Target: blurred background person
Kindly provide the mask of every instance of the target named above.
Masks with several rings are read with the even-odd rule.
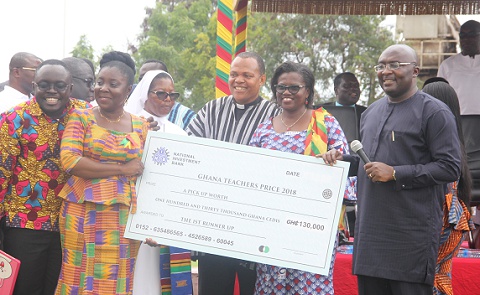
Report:
[[[344,72],[337,75],[334,79],[334,85],[335,101],[323,104],[324,108],[334,116],[340,124],[344,133],[347,137],[347,142],[351,143],[354,140],[360,139],[360,121],[361,115],[367,108],[361,105],[357,104],[361,92],[359,82],[356,76],[350,72]],[[339,244],[350,244],[349,237],[354,236],[355,219],[355,208],[357,199],[355,186],[352,186],[353,191],[347,195],[343,202],[342,212],[339,227]],[[351,108],[355,111],[346,112],[345,107]],[[349,181],[356,182],[356,178]]]
[[[460,29],[459,35],[461,52],[444,60],[440,65],[437,76],[445,78],[457,93],[460,106],[460,111],[461,115],[480,115],[480,99],[477,97],[480,92],[480,85],[478,77],[480,77],[480,23],[473,20],[469,20],[462,25]]]
[[[192,294],[193,290],[192,288],[190,250],[160,245],[157,247],[152,247],[143,242],[139,250],[135,267],[133,295],[157,295],[170,290],[172,295],[182,294],[180,295]],[[166,100],[175,100],[179,93],[175,92],[173,79],[170,74],[162,70],[151,70],[146,72],[130,96],[127,106],[124,108],[130,113],[147,118],[151,117],[158,122],[160,132],[172,133],[186,136],[187,134],[183,129],[167,120],[166,116],[157,116]],[[175,266],[176,270],[172,272],[171,265]]]
[[[467,154],[468,162],[472,178],[472,191],[471,198],[472,204],[480,205],[480,134],[477,129],[480,124],[480,101],[479,97],[480,89],[480,83],[478,83],[480,75],[480,23],[470,19],[461,26],[459,34],[461,52],[444,60],[441,64],[438,71],[438,76],[445,78],[457,93],[460,106],[460,113],[462,117],[462,128],[465,141],[465,149]],[[480,212],[477,208],[476,213],[473,217],[475,224],[480,224]]]
[[[440,81],[430,83],[429,79],[424,83],[423,91],[438,99],[447,105],[455,116],[456,126],[459,136],[461,151],[461,175],[458,181],[448,184],[448,189],[443,207],[443,225],[440,238],[440,244],[437,261],[434,285],[434,295],[453,295],[452,280],[451,274],[452,270],[452,258],[456,256],[467,232],[474,229],[473,223],[470,219],[470,193],[471,181],[470,174],[467,163],[467,157],[464,146],[464,139],[462,131],[459,102],[455,90],[448,83]]]
[[[282,113],[260,124],[253,135],[249,145],[263,148],[313,156],[324,153],[331,149],[335,149],[347,155],[349,151],[347,141],[337,120],[322,108],[312,111],[312,105],[314,94],[315,79],[311,70],[304,65],[291,62],[285,62],[276,69],[270,83],[274,99],[282,108]],[[333,294],[333,269],[336,251],[333,251],[329,274],[325,276],[304,271],[257,263],[257,276],[254,294],[289,294],[294,290],[307,294]]]
[[[357,104],[361,93],[359,82],[355,75],[350,72],[344,72],[337,75],[334,79],[334,83],[335,101],[333,102],[325,103],[324,105],[346,106],[355,108],[356,118],[359,124],[360,119],[361,115],[366,109],[364,106]]]
[[[140,242],[123,237],[129,212],[135,213],[136,209],[135,180],[143,171],[142,154],[149,124],[144,119],[126,112],[124,106],[132,88],[135,72],[134,60],[127,54],[113,50],[102,57],[94,93],[98,106],[90,109],[73,113],[66,127],[60,153],[63,168],[72,175],[58,196],[64,199],[59,217],[63,253],[62,266],[56,294],[131,294],[133,286],[133,270],[138,249]]]
[[[68,67],[72,75],[73,81],[73,89],[71,95],[72,97],[89,102],[91,102],[94,100],[94,96],[95,76],[93,71],[89,64],[83,59],[74,57],[67,57],[62,60]]]
[[[0,92],[0,113],[8,110],[17,104],[28,101],[32,95],[33,87],[32,83],[34,79],[35,72],[38,66],[42,61],[41,59],[31,53],[23,52],[15,53],[9,62],[9,76],[8,85],[4,85],[4,90]]]

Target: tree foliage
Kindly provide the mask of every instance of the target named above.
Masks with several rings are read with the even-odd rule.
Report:
[[[390,31],[378,25],[385,18],[377,16],[335,16],[255,13],[249,20],[248,47],[264,56],[267,68],[267,73],[272,73],[276,66],[283,62],[288,60],[305,64],[311,68],[318,82],[316,88],[319,95],[316,99],[317,103],[333,100],[334,96],[333,87],[333,79],[337,74],[347,71],[354,73],[359,79],[363,93],[363,98],[370,102],[376,98],[376,76],[372,69],[382,51],[393,42]]]
[[[376,99],[376,92],[380,93],[372,67],[383,50],[392,43],[391,33],[379,25],[384,18],[377,16],[331,16],[257,13],[248,17],[248,31],[247,50],[255,51],[265,58],[267,69],[267,81],[271,76],[274,70],[280,63],[289,60],[304,63],[312,69],[318,82],[317,87],[317,103],[333,100],[333,78],[339,73],[346,71],[354,72],[360,81],[363,92],[362,99],[370,102]],[[182,103],[198,111],[208,100],[215,98],[216,16],[217,2],[205,0],[164,0],[157,2],[156,7],[147,9],[147,16],[144,21],[138,47],[130,46],[137,64],[141,65],[146,59],[158,59],[165,62],[175,80],[175,87],[185,99]]]
[[[71,53],[73,57],[84,58],[86,58],[94,62],[93,57],[94,59],[94,50],[92,46],[85,35],[81,35],[79,40],[73,49],[70,53]]]
[[[139,66],[147,59],[159,59],[166,63],[170,72],[175,80],[175,90],[184,94],[182,103],[198,111],[209,100],[215,97],[215,63],[216,49],[215,45],[216,31],[216,1],[202,0],[188,0],[186,1],[168,1],[158,2],[155,8],[147,10],[147,17],[143,24],[143,33],[140,37],[138,49],[133,48],[135,60]]]

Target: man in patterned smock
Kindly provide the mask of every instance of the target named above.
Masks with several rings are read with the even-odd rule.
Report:
[[[61,265],[61,253],[58,217],[62,200],[57,195],[69,177],[60,167],[60,143],[66,123],[73,109],[86,107],[86,103],[70,98],[72,87],[72,78],[64,63],[58,60],[46,60],[38,66],[34,80],[35,97],[29,101],[16,106],[13,110],[2,114],[0,124],[0,213],[6,223],[3,230],[5,235],[4,251],[22,261],[14,293],[18,295],[45,295],[54,294]]]

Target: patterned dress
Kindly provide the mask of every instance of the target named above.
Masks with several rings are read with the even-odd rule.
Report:
[[[470,230],[474,230],[474,225],[470,218],[470,212],[462,200],[457,197],[457,182],[448,184],[448,192],[445,199],[444,206],[443,226],[440,238],[440,244],[437,261],[435,278],[433,290],[433,295],[453,295],[452,280],[451,271],[452,273],[452,259],[457,255],[465,234]]]
[[[327,295],[334,295],[333,282],[333,269],[336,252],[334,251],[332,255],[332,260],[328,276],[324,276],[304,271],[263,264],[257,264],[257,277],[254,295],[277,294],[291,295],[304,294]],[[272,119],[270,119],[259,125],[250,142],[250,145],[280,151],[300,154],[304,154],[307,130],[301,131],[288,131],[284,133],[276,133],[272,124]],[[327,145],[328,149],[336,148],[345,154],[348,153],[348,144],[343,132],[339,124],[335,118],[331,116],[325,116],[325,125],[327,129]],[[351,183],[347,183],[346,191],[352,191]]]
[[[62,268],[56,294],[132,294],[133,272],[137,253],[140,242],[124,238],[123,236],[130,207],[133,214],[136,208],[135,177],[115,176],[99,179],[84,179],[73,175],[58,196],[64,199],[60,214],[60,229],[63,253]],[[142,118],[132,115],[133,132],[125,133],[105,129],[97,125],[92,109],[73,113],[67,125],[61,147],[61,155],[62,165],[68,173],[83,156],[98,162],[122,164],[142,156],[148,125]]]

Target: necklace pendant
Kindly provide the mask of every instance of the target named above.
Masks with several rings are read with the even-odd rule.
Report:
[[[287,127],[286,131],[290,131],[290,127]]]

